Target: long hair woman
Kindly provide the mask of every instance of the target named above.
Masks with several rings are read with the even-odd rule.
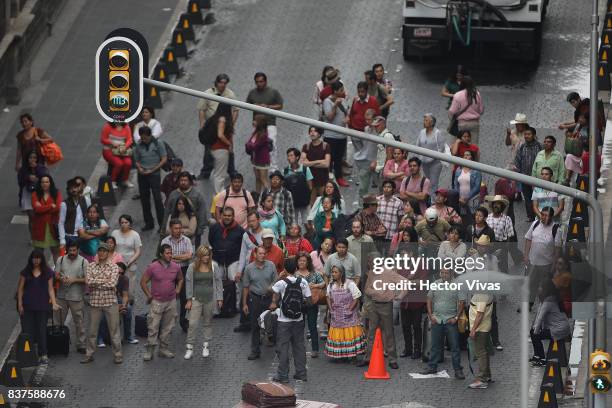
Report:
[[[197,333],[201,319],[203,319],[204,334],[204,338],[202,350],[202,357],[208,357],[210,353],[209,349],[209,345],[212,340],[212,319],[215,308],[219,311],[223,304],[223,295],[222,272],[216,262],[212,260],[212,248],[202,245],[196,250],[195,259],[189,266],[186,272],[185,285],[187,301],[185,308],[190,311],[189,316],[189,326],[187,334],[185,359],[191,359],[193,355],[193,349],[196,341]]]
[[[458,123],[458,131],[470,130],[472,135],[472,142],[478,144],[479,138],[480,118],[484,111],[484,107],[481,95],[471,77],[465,76],[462,81],[464,89],[454,94],[451,105],[448,111],[449,118],[457,117]]]
[[[31,237],[32,239],[32,247],[40,249],[50,249],[54,261],[57,260],[59,252],[58,228],[60,208],[62,201],[61,193],[57,189],[51,175],[44,175],[38,181],[36,185],[35,190],[32,194],[32,205],[33,211]]]
[[[46,333],[48,314],[51,308],[54,310],[60,310],[61,308],[56,302],[53,284],[54,272],[47,266],[43,251],[39,249],[34,249],[29,256],[26,267],[20,272],[17,295],[17,307],[21,320],[22,332],[29,334],[32,342],[37,345],[37,350],[40,357],[40,362],[45,365],[48,361],[47,352],[47,335]]]
[[[213,169],[211,175],[215,192],[216,194],[225,189],[228,176],[228,170],[230,159],[230,155],[233,151],[233,135],[234,131],[232,117],[232,107],[229,105],[220,102],[215,113],[207,122],[205,126],[205,131],[215,132],[216,140],[210,147],[214,162]]]

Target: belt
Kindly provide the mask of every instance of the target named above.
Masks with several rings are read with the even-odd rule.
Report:
[[[260,295],[256,293],[253,292],[249,292],[250,295],[260,298],[264,298],[270,296],[266,294],[267,295]]]

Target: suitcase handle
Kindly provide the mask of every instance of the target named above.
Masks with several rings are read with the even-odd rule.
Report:
[[[56,328],[60,328],[63,324],[64,320],[62,314],[63,308],[60,308],[59,311],[59,317],[60,317],[58,326],[55,323],[55,318],[54,320],[55,314],[53,310],[52,311],[52,315],[51,317],[52,323],[51,327],[55,329]]]

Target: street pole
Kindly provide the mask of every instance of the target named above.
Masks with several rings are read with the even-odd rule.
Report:
[[[598,128],[597,124],[598,108],[598,55],[599,41],[598,28],[599,24],[598,9],[598,0],[592,0],[591,35],[590,74],[589,142],[589,192],[593,197],[597,197],[597,171],[599,170],[596,166]],[[606,350],[606,315],[605,294],[606,278],[603,274],[603,236],[596,236],[596,224],[601,221],[590,216],[590,234],[591,260],[598,270],[597,278],[594,287],[597,292],[593,293],[595,304],[595,318],[590,320],[589,324],[594,325],[594,329],[589,328],[589,351],[593,352],[595,348]],[[593,408],[606,408],[606,394],[595,394],[589,400],[589,406]]]
[[[375,143],[398,148],[416,154],[465,167],[475,169],[485,173],[538,187],[580,200],[586,203],[591,210],[592,230],[592,244],[594,253],[591,263],[596,272],[592,285],[594,297],[593,301],[605,299],[606,279],[603,266],[604,242],[603,214],[601,206],[595,197],[593,189],[590,194],[577,189],[505,169],[461,158],[425,148],[406,143],[388,139],[384,139],[378,136],[282,111],[267,108],[232,99],[150,79],[144,78],[144,83],[152,86],[230,105],[294,122],[317,127],[349,136]],[[598,324],[597,329],[597,345],[605,349],[605,324]],[[598,321],[605,318],[605,302],[596,302]],[[528,376],[528,371],[522,371],[521,376]],[[602,405],[596,405],[595,408],[606,408]],[[526,332],[520,334],[526,337]],[[603,333],[599,332],[603,327]],[[605,395],[603,399],[605,405]]]

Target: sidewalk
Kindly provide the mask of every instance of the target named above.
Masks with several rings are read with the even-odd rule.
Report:
[[[14,168],[16,142],[14,137],[20,129],[18,118],[20,113],[29,112],[33,115],[36,125],[41,127],[54,137],[64,152],[65,159],[51,170],[59,190],[63,192],[66,180],[78,174],[88,178],[100,157],[99,132],[104,124],[95,107],[94,92],[94,58],[96,49],[110,31],[120,27],[131,27],[141,32],[148,41],[151,59],[156,58],[155,50],[172,16],[175,7],[184,7],[183,1],[151,0],[145,2],[110,0],[102,1],[76,0],[68,3],[58,21],[53,36],[48,39],[35,59],[33,70],[32,85],[26,92],[21,105],[9,107],[10,112],[0,114],[0,127],[5,130],[0,136],[0,185],[5,186],[5,194],[0,195],[0,245],[5,255],[4,261],[0,267],[0,278],[3,283],[0,288],[0,344],[4,347],[18,319],[15,309],[14,297],[19,273],[30,251],[29,236],[26,225],[12,222],[14,215],[20,215],[17,199],[18,190]]]

